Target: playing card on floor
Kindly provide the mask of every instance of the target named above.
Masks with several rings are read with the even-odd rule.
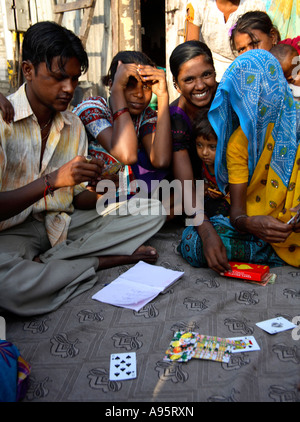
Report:
[[[175,333],[173,338],[165,354],[164,361],[171,361],[186,362],[192,359],[196,347],[197,333],[190,332],[179,331]]]
[[[277,317],[268,320],[256,323],[257,326],[270,334],[275,334],[284,331],[292,329],[296,327],[297,326],[288,320],[282,317]]]
[[[232,353],[239,353],[243,352],[256,351],[260,350],[260,348],[257,342],[253,336],[245,336],[243,337],[239,337],[229,338],[229,340],[234,341],[234,347],[232,351]]]
[[[220,338],[215,336],[199,335],[197,337],[197,346],[193,358],[200,359],[211,360],[219,362],[228,363],[230,360],[231,354],[234,347],[234,341],[224,338]]]
[[[135,351],[130,353],[121,353],[111,354],[110,361],[110,373],[109,378],[111,381],[120,380],[125,380],[132,379],[136,378],[136,355]]]

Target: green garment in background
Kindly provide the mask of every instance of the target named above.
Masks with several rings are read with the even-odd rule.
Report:
[[[283,40],[287,38],[294,38],[300,35],[300,0],[266,0],[266,9],[268,14],[272,20],[273,24],[277,27],[281,35],[281,39]]]

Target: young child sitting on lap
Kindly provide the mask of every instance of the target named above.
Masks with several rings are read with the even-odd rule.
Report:
[[[220,214],[228,217],[230,206],[224,195],[219,190],[215,176],[215,171],[214,167],[217,142],[217,136],[208,119],[207,115],[209,109],[205,108],[198,113],[193,123],[193,130],[197,154],[202,162],[202,178],[204,181],[204,191],[205,197],[204,201],[205,207],[205,212],[208,217],[211,217],[215,215]]]

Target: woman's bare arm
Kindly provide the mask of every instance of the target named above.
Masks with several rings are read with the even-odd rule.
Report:
[[[165,73],[163,69],[159,69],[149,66],[139,66],[139,72],[142,79],[146,84],[149,80],[152,84],[152,91],[157,97],[157,120],[156,129],[154,133],[144,137],[143,144],[147,152],[152,165],[156,168],[167,168],[171,164],[172,154],[172,146],[171,127],[169,109],[169,98]]]

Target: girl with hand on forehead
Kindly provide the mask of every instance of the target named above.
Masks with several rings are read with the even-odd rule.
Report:
[[[167,175],[172,154],[170,120],[169,111],[169,98],[164,69],[158,69],[148,56],[141,52],[135,51],[121,51],[113,59],[107,75],[101,79],[105,85],[109,87],[110,93],[108,100],[102,97],[95,97],[87,99],[77,106],[74,111],[81,119],[86,129],[89,139],[89,154],[104,159],[107,165],[116,162],[122,163],[122,171],[127,181],[127,187],[133,179],[143,180],[147,185],[148,194],[151,190],[151,180],[161,180]],[[157,110],[152,110],[149,106],[153,94],[157,95]],[[132,194],[134,189],[129,188],[127,194]]]

